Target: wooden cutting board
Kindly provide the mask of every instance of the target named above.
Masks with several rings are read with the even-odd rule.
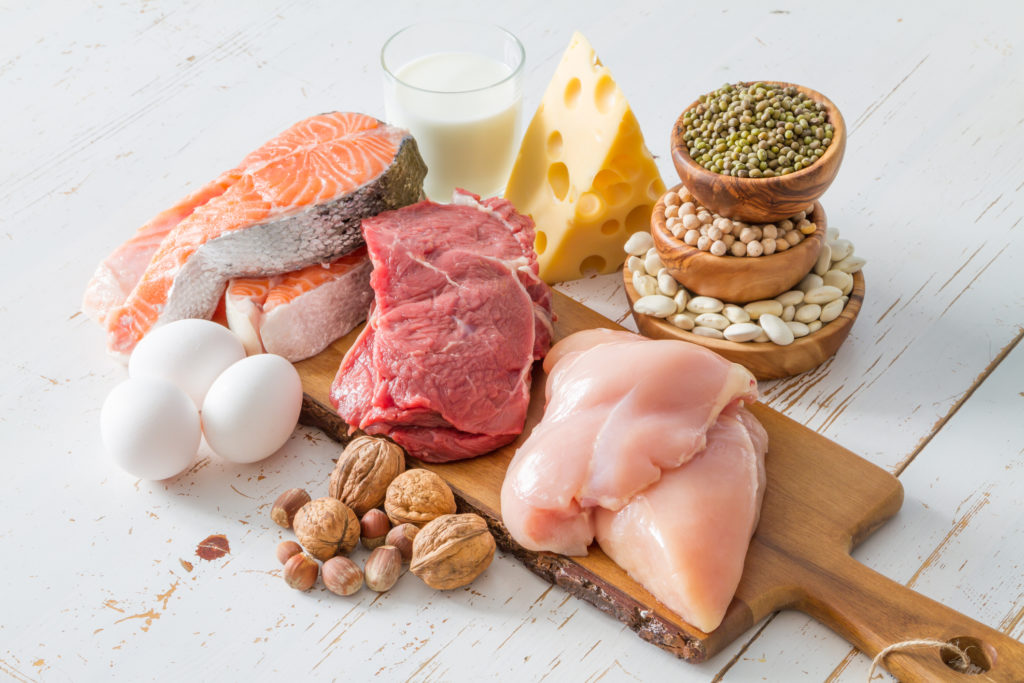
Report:
[[[990,680],[1024,680],[1024,645],[884,577],[850,558],[850,550],[896,513],[903,500],[902,486],[894,476],[759,403],[751,408],[770,436],[766,465],[768,482],[760,522],[748,550],[743,577],[722,625],[707,634],[682,621],[621,570],[595,544],[587,557],[573,558],[524,550],[511,539],[500,520],[499,495],[506,467],[518,445],[542,416],[544,376],[537,364],[526,431],[516,442],[483,457],[455,463],[429,464],[410,458],[408,464],[436,471],[450,483],[462,511],[474,511],[487,519],[499,545],[525,563],[531,570],[624,622],[644,639],[687,660],[698,662],[710,658],[775,610],[798,609],[821,621],[871,657],[891,643],[923,638],[977,645],[970,653],[977,664],[988,669]],[[358,334],[356,330],[315,357],[297,364],[305,388],[302,422],[320,428],[340,442],[348,440],[348,428],[330,406],[329,389],[343,354]],[[896,675],[909,680],[932,680],[958,676],[940,660],[937,648],[889,654],[883,664]],[[568,297],[555,292],[556,339],[582,329],[620,327]]]

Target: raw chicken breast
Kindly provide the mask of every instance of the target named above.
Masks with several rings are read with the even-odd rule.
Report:
[[[617,512],[599,508],[593,512],[597,541],[606,554],[664,604],[689,623],[708,633],[720,624],[739,583],[749,542],[758,521],[765,483],[764,458],[768,438],[761,424],[744,408],[730,408],[723,412],[708,433],[708,446],[685,465],[665,472],[660,480],[643,491]]]
[[[756,381],[747,370],[702,347],[680,341],[650,340],[630,333],[596,330],[571,335],[554,346],[548,357],[547,404],[544,417],[517,452],[509,466],[502,488],[501,503],[505,525],[518,543],[526,548],[582,556],[593,539],[593,526],[587,518],[587,509],[599,506],[614,511],[626,505],[632,497],[658,480],[664,470],[677,468],[705,448],[707,431],[725,408],[736,403],[756,400]]]

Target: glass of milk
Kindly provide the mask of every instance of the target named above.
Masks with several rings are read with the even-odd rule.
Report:
[[[411,130],[428,168],[424,186],[427,196],[438,201],[450,201],[453,189],[459,187],[486,197],[503,193],[517,151],[522,105],[522,87],[525,52],[521,43],[513,34],[497,26],[453,21],[415,24],[396,33],[384,44],[381,54],[385,85],[385,109],[388,122]]]

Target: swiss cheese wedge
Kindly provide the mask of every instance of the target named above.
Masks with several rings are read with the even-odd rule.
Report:
[[[623,246],[630,233],[649,228],[652,209],[665,187],[630,107],[620,89],[585,38],[576,31],[525,134],[505,194],[519,211],[530,214],[537,226],[536,246],[542,279],[551,283],[579,278],[588,272],[611,273],[624,262]]]

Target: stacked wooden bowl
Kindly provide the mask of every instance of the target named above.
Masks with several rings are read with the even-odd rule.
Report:
[[[822,103],[833,129],[833,140],[824,154],[812,165],[787,175],[768,178],[745,178],[723,175],[704,169],[690,157],[682,136],[686,129],[681,115],[672,132],[672,158],[682,182],[669,192],[685,187],[694,198],[713,213],[748,223],[767,223],[787,218],[813,205],[809,219],[816,224],[816,231],[789,250],[759,257],[716,256],[686,244],[673,235],[666,224],[664,196],[655,207],[651,219],[651,233],[662,263],[678,282],[693,294],[709,296],[734,304],[772,298],[795,287],[813,268],[825,241],[826,215],[818,200],[837,174],[845,148],[846,127],[838,108],[821,94],[801,86],[793,86],[813,100]],[[735,342],[707,337],[682,330],[660,318],[638,313],[632,307],[640,296],[632,286],[632,273],[624,266],[624,284],[638,329],[648,337],[681,339],[702,345],[750,369],[758,379],[775,379],[810,370],[834,355],[849,333],[861,307],[865,288],[863,274],[856,272],[852,291],[840,317],[824,325],[821,329],[784,346],[768,342]],[[780,88],[793,85],[775,82]]]

